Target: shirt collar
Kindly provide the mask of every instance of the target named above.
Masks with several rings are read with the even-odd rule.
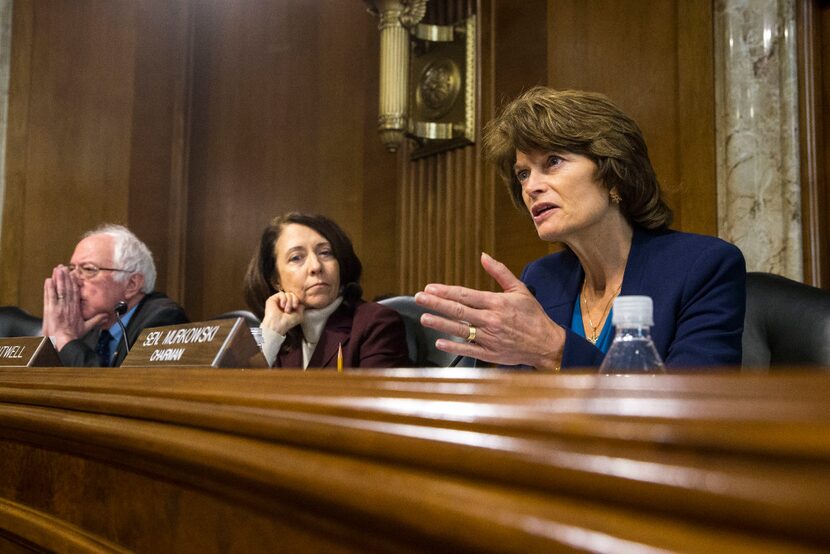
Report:
[[[341,304],[343,300],[342,296],[339,296],[329,305],[321,309],[309,309],[305,311],[301,325],[304,339],[307,343],[314,344],[318,342],[327,321],[330,316]]]

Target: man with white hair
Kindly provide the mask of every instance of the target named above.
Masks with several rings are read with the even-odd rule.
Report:
[[[119,225],[105,225],[86,233],[75,249],[69,264],[55,266],[51,277],[44,281],[43,335],[53,337],[62,362],[66,366],[119,366],[127,354],[115,313],[116,305],[123,301],[127,307],[122,319],[126,328],[127,340],[130,347],[144,328],[189,322],[185,312],[179,305],[162,293],[154,292],[156,272],[152,254],[145,244],[126,228]]]

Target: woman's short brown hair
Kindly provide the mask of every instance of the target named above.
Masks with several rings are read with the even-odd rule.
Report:
[[[631,224],[650,229],[667,227],[672,222],[672,211],[664,201],[660,186],[649,158],[646,144],[638,125],[602,94],[582,91],[558,91],[545,87],[534,87],[505,106],[499,115],[487,124],[484,131],[484,146],[488,157],[496,166],[516,205],[523,209],[522,189],[515,175],[516,152],[568,152],[586,156],[598,165],[597,178],[610,190],[615,188],[621,197],[620,208]]]
[[[362,271],[362,265],[353,248],[352,242],[342,228],[333,221],[321,215],[313,215],[296,212],[290,212],[274,218],[262,233],[259,244],[248,266],[244,281],[244,292],[247,305],[261,320],[264,316],[265,301],[277,292],[278,276],[276,265],[275,246],[284,226],[291,224],[299,224],[312,229],[328,240],[339,265],[341,292],[346,304],[351,304],[362,297],[362,290],[359,284]]]

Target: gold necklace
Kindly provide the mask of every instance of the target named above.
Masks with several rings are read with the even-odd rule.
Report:
[[[614,299],[621,291],[621,283],[618,287],[607,303],[602,313],[597,325],[594,325],[590,313],[585,294],[586,286],[586,282],[583,282],[583,285],[580,297],[584,306],[584,312],[588,319],[589,326],[591,327],[591,336],[586,338],[593,344],[596,344],[599,337],[597,330],[598,326],[602,323],[606,316]]]

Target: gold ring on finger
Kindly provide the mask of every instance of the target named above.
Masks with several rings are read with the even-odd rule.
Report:
[[[467,342],[474,342],[476,338],[477,334],[477,330],[475,326],[471,325],[469,325],[469,330],[467,339]]]

